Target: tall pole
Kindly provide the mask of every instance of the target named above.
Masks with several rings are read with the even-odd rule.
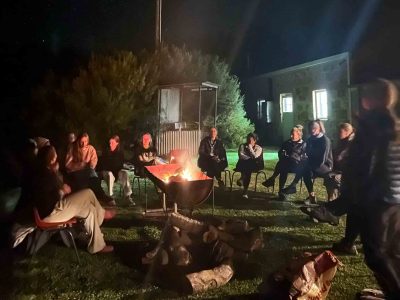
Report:
[[[155,28],[155,47],[156,49],[160,48],[161,44],[161,33],[162,25],[161,27],[162,21],[162,0],[156,0],[156,9]]]

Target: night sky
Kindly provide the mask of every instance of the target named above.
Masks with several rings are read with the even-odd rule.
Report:
[[[163,0],[163,41],[171,44],[182,45],[208,53],[220,55],[232,66],[233,72],[243,78],[339,53],[345,51],[351,51],[354,63],[354,81],[361,80],[365,74],[391,77],[400,75],[400,1],[378,0],[236,0]],[[5,2],[2,8],[2,59],[7,71],[11,74],[11,83],[18,83],[22,88],[37,85],[46,70],[50,68],[70,73],[86,60],[91,52],[102,52],[114,49],[124,49],[136,51],[154,48],[155,0],[80,0],[16,1]]]

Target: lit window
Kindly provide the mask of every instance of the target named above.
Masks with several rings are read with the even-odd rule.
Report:
[[[273,102],[271,101],[267,101],[266,104],[266,123],[272,123],[273,113]]]
[[[281,94],[281,107],[282,113],[289,113],[293,112],[293,99],[292,94]]]
[[[257,117],[258,119],[262,119],[264,117],[266,110],[266,106],[265,108],[266,102],[265,100],[258,100],[257,103]]]
[[[313,91],[313,105],[314,119],[328,119],[328,108],[327,91],[324,89],[320,90],[317,90]]]

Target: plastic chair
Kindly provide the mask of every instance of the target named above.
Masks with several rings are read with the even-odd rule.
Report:
[[[41,219],[39,214],[37,208],[34,208],[33,213],[34,211],[34,216],[36,225],[38,229],[44,231],[59,232],[62,238],[62,232],[66,232],[68,237],[69,237],[72,245],[73,245],[78,262],[78,264],[80,264],[80,260],[77,249],[76,245],[71,229],[77,222],[78,221],[74,218],[64,222],[46,222]],[[36,244],[37,241],[33,242]]]

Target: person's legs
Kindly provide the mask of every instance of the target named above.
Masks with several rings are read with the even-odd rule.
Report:
[[[343,240],[347,245],[354,245],[356,240],[360,233],[360,221],[356,213],[352,212],[347,213],[346,221],[345,236]]]
[[[285,185],[287,180],[288,174],[287,170],[282,170],[280,171],[279,184],[279,192],[283,192],[282,191]]]
[[[49,222],[63,222],[75,217],[84,219],[84,225],[90,237],[89,243],[87,248],[90,253],[95,253],[101,251],[106,245],[100,227],[103,221],[105,211],[98,202],[93,192],[89,189],[85,189],[69,195],[58,202],[54,210],[48,217],[44,218],[44,221]]]
[[[113,196],[113,190],[115,179],[115,178],[112,172],[110,171],[102,171],[102,176],[107,185],[108,189],[108,194],[109,196]]]
[[[367,265],[373,272],[387,299],[399,299],[400,295],[400,211],[400,205],[389,205],[381,201],[367,207],[363,212],[364,219],[362,221],[363,226],[360,227],[361,231],[361,238],[363,245],[365,256],[365,260]]]
[[[296,166],[295,171],[295,176],[293,180],[287,187],[282,189],[282,192],[286,194],[292,194],[296,193],[296,187],[297,183],[301,180],[302,177],[304,177],[304,173],[308,171],[308,168],[306,162],[301,162]]]
[[[337,198],[338,198],[341,179],[341,174],[332,172],[332,173],[327,174],[324,179],[324,184],[326,188],[328,199],[328,201],[332,201]]]
[[[241,177],[243,182],[243,195],[247,195],[247,193],[251,178],[251,171],[244,171],[241,173]]]
[[[124,194],[124,197],[130,197],[132,193],[131,184],[130,185],[129,175],[127,170],[120,170],[118,174],[118,179],[120,183],[122,186]]]
[[[273,174],[261,184],[265,185],[263,186],[269,187],[274,186],[276,177],[279,175],[280,175],[283,163],[280,159],[275,166]],[[281,188],[278,189],[281,190]],[[280,181],[281,183],[281,180]]]

